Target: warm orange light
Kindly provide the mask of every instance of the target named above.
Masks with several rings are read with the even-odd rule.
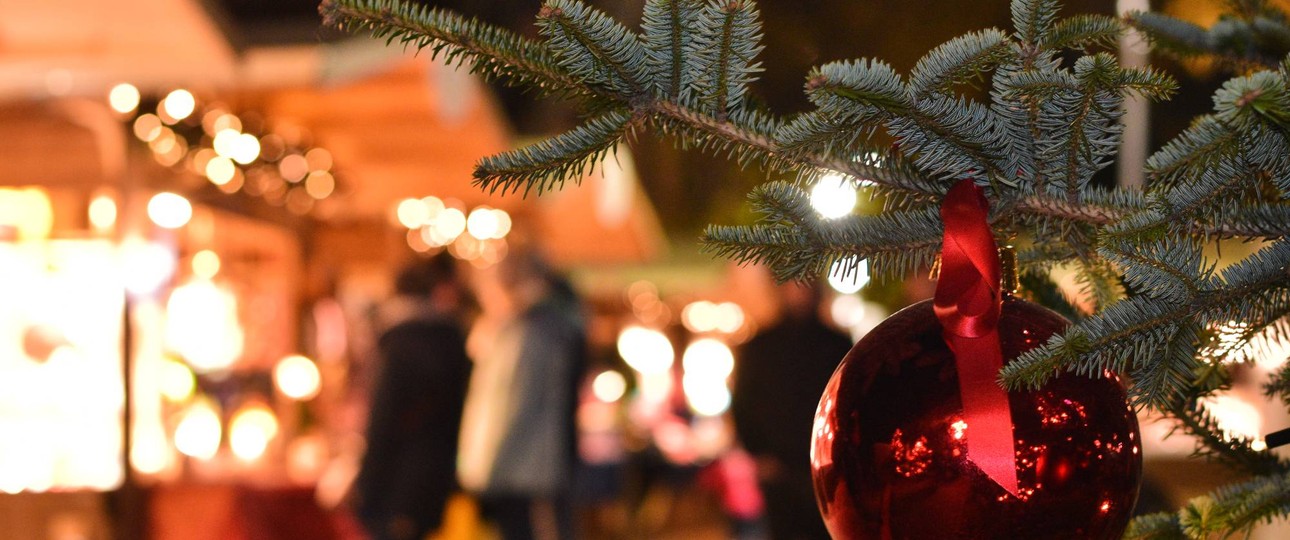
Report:
[[[162,105],[165,114],[176,121],[183,120],[193,113],[195,106],[195,98],[189,91],[182,89],[177,89],[168,94],[164,99]]]
[[[321,380],[319,371],[315,363],[307,357],[295,355],[283,358],[274,369],[274,380],[279,390],[285,395],[293,399],[304,401],[316,397],[319,393]]]
[[[214,252],[210,250],[202,250],[193,255],[191,264],[192,270],[194,275],[200,278],[209,279],[213,278],[219,271],[221,267],[221,261],[219,256]]]
[[[155,194],[149,201],[147,211],[149,218],[159,227],[170,229],[174,229],[182,227],[188,223],[192,216],[192,207],[188,200],[177,194],[166,192]]]
[[[180,453],[197,459],[208,460],[212,458],[217,454],[222,436],[222,428],[218,414],[213,404],[204,400],[193,404],[185,412],[174,434],[174,441],[176,448]]]
[[[94,198],[89,205],[88,212],[89,221],[96,230],[103,231],[111,229],[116,224],[117,214],[117,206],[112,197],[105,195],[101,195]]]
[[[313,198],[321,200],[331,195],[335,188],[335,179],[329,172],[320,170],[309,173],[305,181],[305,188],[308,195]]]
[[[118,113],[126,114],[132,112],[137,108],[140,101],[140,93],[138,89],[129,83],[121,83],[116,85],[110,90],[108,98],[110,107]]]
[[[268,409],[262,405],[250,405],[238,411],[232,419],[229,431],[229,445],[235,456],[244,461],[253,461],[263,456],[269,444],[278,433],[279,425],[276,416]]]

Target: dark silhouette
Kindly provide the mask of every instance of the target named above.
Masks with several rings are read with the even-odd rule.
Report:
[[[818,286],[787,282],[776,289],[782,306],[780,319],[739,347],[732,400],[732,414],[737,434],[743,445],[757,462],[758,480],[765,500],[767,520],[773,540],[829,539],[815,502],[809,460],[810,439],[815,411],[820,397],[835,368],[852,346],[849,338],[827,326],[818,315],[821,294]]]
[[[367,446],[356,483],[358,517],[366,529],[377,540],[420,539],[441,524],[446,501],[456,488],[455,465],[461,417],[470,368],[465,349],[465,340],[455,312],[463,294],[452,259],[445,254],[415,262],[402,271],[396,281],[396,297],[383,313],[393,322],[380,336],[378,346],[382,361],[372,397],[366,436]]]

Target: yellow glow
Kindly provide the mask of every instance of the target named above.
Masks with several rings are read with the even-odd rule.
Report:
[[[1260,437],[1263,429],[1263,415],[1254,405],[1238,397],[1231,395],[1218,395],[1204,398],[1200,403],[1215,419],[1219,428],[1228,439],[1242,438],[1247,439],[1256,439]]]
[[[716,319],[715,326],[716,330],[726,333],[734,333],[742,326],[745,320],[745,315],[743,310],[739,305],[732,302],[723,302],[716,305]]]
[[[842,217],[851,213],[857,201],[857,191],[852,182],[840,174],[827,174],[819,179],[816,185],[812,188],[810,199],[812,205],[821,216],[827,219],[833,219]]]
[[[237,301],[232,292],[205,279],[197,279],[173,289],[167,302],[165,333],[166,345],[181,356],[196,370],[204,372],[227,369],[242,355],[244,341],[244,335],[239,322]]]
[[[182,89],[178,89],[171,92],[164,98],[162,106],[165,114],[176,121],[183,120],[193,113],[195,106],[195,98],[189,91]]]
[[[497,238],[501,238],[498,234],[500,228],[499,219],[494,210],[488,207],[480,206],[471,211],[467,219],[466,225],[466,229],[469,234],[475,238],[483,240]]]
[[[321,148],[313,148],[306,153],[305,157],[310,171],[327,171],[332,167],[333,163],[331,153],[325,149]]]
[[[396,210],[397,219],[405,228],[412,229],[418,228],[424,224],[428,217],[429,212],[425,204],[420,199],[411,198],[400,201]]]
[[[285,156],[278,165],[280,175],[286,180],[290,182],[299,182],[308,172],[308,164],[305,158],[297,153]]]
[[[201,250],[193,255],[191,266],[194,275],[200,278],[207,279],[213,278],[219,271],[221,267],[221,261],[219,256],[214,252],[210,250]]]
[[[118,113],[126,114],[132,112],[138,107],[140,100],[140,93],[138,89],[129,83],[121,83],[114,86],[109,92],[108,98],[110,107]]]
[[[236,167],[230,159],[222,156],[218,156],[207,161],[205,168],[205,174],[212,183],[218,186],[223,186],[233,179],[236,171]]]
[[[174,273],[176,262],[173,253],[167,248],[159,244],[144,241],[138,238],[127,238],[123,243],[121,249],[123,275],[127,290],[135,294],[147,294],[155,291],[168,281]]]
[[[250,405],[239,410],[234,416],[230,424],[229,442],[232,452],[240,459],[244,461],[252,461],[261,457],[272,440],[277,434],[279,428],[277,419],[271,411],[262,405]]]
[[[203,399],[191,405],[184,413],[174,433],[174,442],[177,450],[187,456],[203,460],[209,460],[217,454],[222,436],[222,428],[219,416],[213,404]]]
[[[173,402],[184,402],[193,396],[196,388],[196,383],[194,375],[188,366],[173,360],[165,360],[159,366],[158,380],[160,393],[167,399]]]
[[[243,133],[234,139],[232,151],[230,157],[239,164],[249,164],[259,157],[261,148],[259,141],[254,135]]]
[[[88,213],[89,220],[92,226],[97,230],[103,231],[111,229],[115,225],[117,217],[117,207],[113,198],[106,195],[101,195],[94,198],[89,204]]]
[[[159,136],[163,127],[161,119],[157,116],[152,114],[145,114],[138,117],[133,124],[133,131],[137,138],[145,142],[150,142],[154,139]]]
[[[159,227],[170,229],[174,229],[182,227],[188,223],[192,216],[192,207],[187,199],[175,193],[163,192],[155,195],[148,201],[147,210],[149,218]]]
[[[308,195],[313,198],[321,200],[331,195],[335,188],[335,179],[329,172],[320,170],[309,173],[305,182],[305,188]]]
[[[466,218],[464,214],[461,210],[454,208],[447,208],[440,213],[434,221],[434,226],[441,237],[451,240],[455,239],[465,231],[466,227]]]
[[[16,230],[20,240],[35,240],[48,238],[53,225],[53,210],[49,197],[42,188],[0,188],[0,225],[7,225]]]
[[[682,310],[682,322],[685,327],[692,332],[698,333],[707,332],[715,329],[717,325],[717,321],[719,316],[716,304],[705,300],[699,300],[686,305]]]
[[[630,367],[643,374],[656,374],[668,372],[674,361],[674,350],[670,341],[662,332],[638,326],[629,326],[620,333],[617,342],[617,349],[621,357],[627,362]]]
[[[146,422],[148,423],[139,423],[134,431],[132,445],[130,451],[130,462],[136,470],[144,474],[158,474],[171,464],[171,451],[164,431],[158,423]]]
[[[725,343],[711,338],[702,338],[689,344],[683,354],[682,365],[686,375],[690,375],[723,380],[732,373],[734,365],[733,353]]]
[[[293,399],[304,401],[316,397],[319,393],[321,380],[319,371],[315,363],[308,358],[298,355],[291,355],[280,360],[274,370],[274,381],[279,390],[285,395]]]
[[[616,371],[611,370],[607,370],[596,376],[593,381],[593,393],[598,400],[607,403],[612,403],[621,399],[625,392],[626,388],[626,381],[622,374]]]

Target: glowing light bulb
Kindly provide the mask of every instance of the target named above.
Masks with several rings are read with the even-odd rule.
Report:
[[[446,208],[437,217],[434,222],[434,226],[442,237],[449,239],[455,239],[465,231],[467,223],[465,214],[460,210],[456,208]]]
[[[184,364],[171,360],[166,360],[159,367],[159,388],[162,395],[167,399],[173,402],[182,402],[193,396],[196,388],[196,382],[193,372]]]
[[[176,121],[182,120],[191,115],[195,107],[195,98],[189,91],[182,89],[178,89],[171,92],[164,98],[162,106],[165,114]]]
[[[812,206],[826,219],[833,219],[842,217],[851,213],[857,201],[857,193],[856,189],[850,180],[838,174],[829,174],[820,178],[812,190],[810,198]]]
[[[321,380],[320,373],[315,363],[308,358],[298,355],[284,357],[274,368],[274,381],[280,391],[285,395],[293,399],[304,401],[316,397],[319,393]]]
[[[126,114],[132,112],[138,107],[140,100],[140,92],[136,87],[128,83],[121,83],[114,86],[109,92],[108,98],[110,107],[118,113]]]
[[[182,227],[188,223],[192,216],[192,207],[187,199],[175,193],[163,192],[155,195],[150,199],[147,208],[148,217],[159,227],[170,229],[174,229]]]
[[[319,200],[324,199],[332,194],[335,188],[335,179],[329,172],[320,170],[309,173],[305,181],[305,189],[307,194],[311,197]]]

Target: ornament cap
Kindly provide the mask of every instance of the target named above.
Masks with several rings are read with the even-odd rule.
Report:
[[[999,247],[998,252],[1000,261],[1001,283],[1001,292],[1006,295],[1015,295],[1019,289],[1019,283],[1017,265],[1017,254],[1014,246],[1007,244]]]

